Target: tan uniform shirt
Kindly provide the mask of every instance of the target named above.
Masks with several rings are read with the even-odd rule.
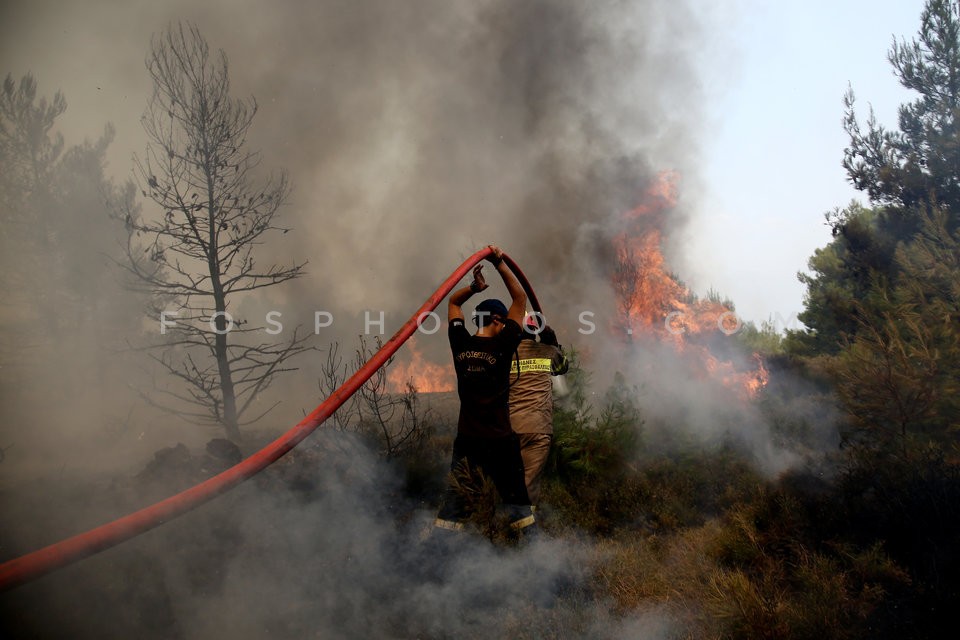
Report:
[[[511,383],[509,399],[511,428],[517,433],[535,433],[552,434],[553,399],[551,373],[559,373],[565,359],[559,348],[524,338],[520,343],[511,366]]]

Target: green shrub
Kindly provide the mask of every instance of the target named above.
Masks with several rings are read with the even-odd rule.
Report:
[[[609,534],[619,525],[636,517],[644,496],[641,479],[636,473],[635,462],[643,421],[634,403],[635,390],[628,389],[619,373],[614,384],[605,394],[602,408],[595,419],[583,395],[574,384],[574,399],[569,408],[559,408],[554,415],[554,442],[545,475],[542,504],[546,521],[575,527],[597,534]]]
[[[729,637],[826,638],[901,637],[907,627],[889,616],[889,610],[902,605],[902,595],[911,582],[908,573],[891,558],[879,542],[863,547],[843,540],[842,515],[831,485],[811,483],[808,478],[794,477],[764,488],[755,499],[726,513],[723,527],[709,545],[709,552],[722,568],[714,578],[716,588],[710,602],[712,612],[721,620]]]
[[[702,446],[686,451],[679,451],[657,456],[644,456],[638,464],[645,492],[651,525],[661,530],[700,525],[721,514],[734,505],[747,500],[756,492],[761,480],[746,458],[731,447],[706,447]]]

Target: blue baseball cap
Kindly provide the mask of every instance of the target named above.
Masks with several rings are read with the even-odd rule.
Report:
[[[506,318],[508,314],[508,309],[500,300],[494,299],[488,299],[479,303],[476,307],[473,316],[474,323],[478,326],[481,326],[480,318],[482,317],[486,320],[481,324],[486,325],[490,317],[495,316]]]

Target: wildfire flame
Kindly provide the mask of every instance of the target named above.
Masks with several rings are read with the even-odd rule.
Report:
[[[759,354],[753,354],[753,364],[746,367],[718,358],[705,343],[721,334],[731,335],[739,329],[739,320],[731,308],[716,299],[699,299],[669,271],[661,248],[662,233],[668,214],[677,204],[679,175],[675,172],[664,172],[659,175],[645,191],[639,205],[620,216],[620,231],[613,239],[616,261],[611,280],[617,297],[617,310],[611,331],[629,341],[655,340],[672,345],[682,357],[693,364],[693,371],[722,383],[746,399],[754,397],[768,382],[769,374]],[[455,389],[455,376],[452,366],[433,363],[426,360],[412,338],[387,372],[387,390],[394,393],[404,393],[410,383],[420,392],[449,392]]]
[[[445,366],[427,361],[417,346],[415,336],[406,342],[405,348],[394,362],[390,366],[387,372],[387,391],[391,393],[405,393],[410,384],[420,393],[448,392],[455,390],[455,375],[452,366]]]
[[[670,343],[694,362],[702,364],[701,371],[735,390],[747,398],[754,397],[768,382],[768,372],[758,353],[753,355],[754,369],[749,371],[738,371],[733,362],[719,360],[702,342],[720,333],[729,335],[739,330],[739,320],[731,308],[714,299],[698,299],[669,272],[661,248],[661,232],[667,215],[677,203],[679,175],[674,172],[663,172],[657,177],[644,193],[641,204],[624,214],[620,221],[622,229],[613,239],[616,258],[616,264],[612,278],[618,306],[613,331],[629,341],[651,339]]]

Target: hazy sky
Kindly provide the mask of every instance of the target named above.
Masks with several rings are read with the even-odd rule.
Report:
[[[895,126],[895,109],[905,98],[885,57],[893,37],[914,37],[923,0],[819,0],[803,3],[732,0],[709,9],[653,0],[637,13],[639,21],[663,20],[663,27],[624,24],[613,37],[638,39],[627,50],[644,54],[645,66],[637,71],[638,88],[613,96],[619,114],[629,112],[629,100],[636,100],[639,131],[656,130],[662,137],[640,133],[645,165],[651,171],[677,167],[681,175],[680,197],[689,223],[675,232],[678,239],[671,261],[674,271],[701,295],[711,288],[732,299],[745,319],[787,321],[801,309],[803,289],[795,277],[813,251],[830,240],[821,214],[858,196],[847,184],[840,162],[846,141],[841,125],[843,92],[852,84],[863,118],[872,103],[882,123]],[[351,89],[332,97],[310,74],[317,57],[356,47],[365,51],[365,69],[402,64],[397,50],[441,86],[447,68],[426,53],[430,44],[445,45],[444,30],[469,11],[447,11],[445,21],[436,19],[429,2],[408,3],[392,24],[362,25],[369,39],[356,41],[349,30],[327,25],[329,15],[350,14],[347,27],[371,18],[358,9],[365,3],[325,2],[323,13],[310,3],[217,2],[213,3],[113,2],[66,3],[43,0],[5,3],[0,16],[2,70],[18,76],[30,70],[38,77],[43,95],[62,88],[70,106],[62,121],[69,144],[98,135],[108,120],[118,127],[107,170],[122,180],[130,175],[130,156],[144,147],[139,122],[150,89],[143,62],[150,36],[179,18],[196,21],[213,46],[227,50],[237,95],[255,94],[263,106],[253,132],[270,165],[294,166],[294,206],[331,203],[375,213],[354,223],[368,238],[379,229],[386,210],[408,199],[390,162],[400,162],[407,139],[395,135],[408,113],[388,107],[412,102],[403,76],[357,77],[349,66],[326,65],[323,74]],[[387,108],[362,129],[311,121],[318,113],[364,113],[367,94],[387,92]],[[318,160],[297,142],[349,136],[351,145],[342,147],[350,169],[339,176],[329,156]],[[470,231],[452,242],[459,255],[490,241],[509,242]],[[360,180],[356,167],[367,177],[385,175],[382,180],[367,180],[362,203],[341,185]],[[420,179],[415,206],[450,206],[442,196],[432,197]],[[340,257],[337,251],[371,250],[357,242],[333,243],[323,248]],[[511,163],[492,160],[479,170],[506,174],[515,170]],[[560,93],[550,84],[564,79],[530,77],[547,87],[546,102]],[[409,32],[420,32],[411,42],[427,41],[422,51],[415,45],[393,46]],[[659,125],[664,113],[688,120],[684,127]],[[340,180],[340,192],[323,191],[321,175]],[[422,148],[449,142],[449,129],[420,144]],[[498,150],[489,141],[465,137],[462,144],[491,144],[477,154]],[[343,304],[376,306],[360,292]],[[616,71],[630,78],[629,59]],[[457,195],[467,200],[478,194],[466,189]],[[669,67],[679,60],[685,64],[680,74]],[[448,271],[430,266],[437,280]],[[589,67],[572,76],[589,78]],[[408,240],[404,235],[392,239],[398,246]],[[644,130],[644,110],[653,116]]]
[[[757,322],[772,318],[779,326],[802,308],[803,287],[793,275],[803,268],[813,251],[831,240],[821,214],[853,199],[866,200],[849,185],[840,163],[848,139],[841,126],[843,93],[852,85],[862,123],[871,104],[881,124],[896,129],[897,106],[915,98],[899,85],[886,58],[894,37],[912,39],[918,31],[923,0],[817,0],[801,3],[744,0],[729,4],[733,49],[722,67],[708,67],[707,81],[715,84],[716,103],[708,108],[716,127],[705,139],[703,200],[690,224],[686,280],[699,290],[711,286],[732,299],[743,316]]]

